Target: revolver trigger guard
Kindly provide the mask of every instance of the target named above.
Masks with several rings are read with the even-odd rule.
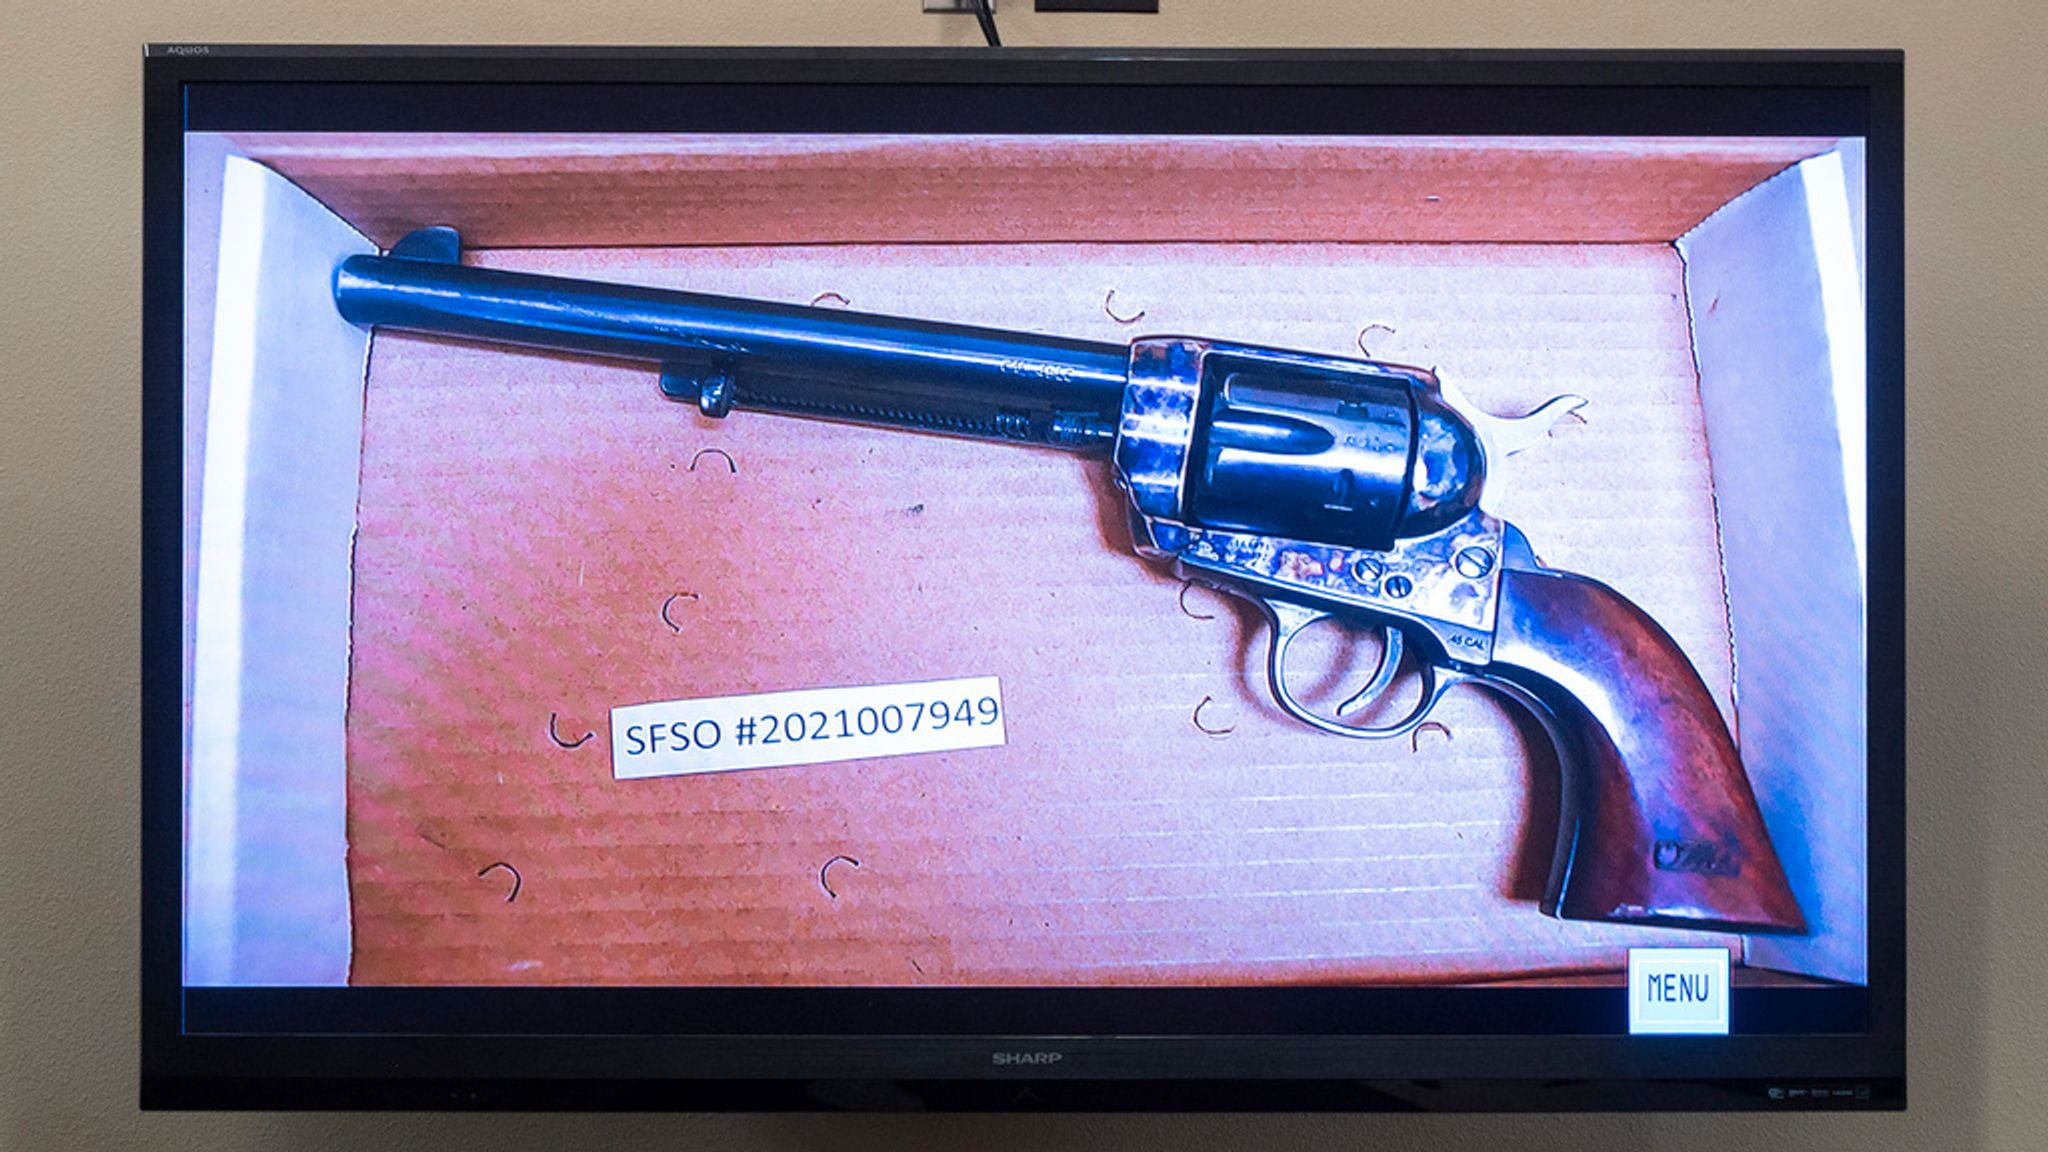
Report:
[[[1446,691],[1469,677],[1463,672],[1439,669],[1427,663],[1419,665],[1424,689],[1416,708],[1399,721],[1384,725],[1354,725],[1318,713],[1294,697],[1286,685],[1285,668],[1286,655],[1294,639],[1306,629],[1334,617],[1333,613],[1304,607],[1285,601],[1260,599],[1272,625],[1267,664],[1268,683],[1274,699],[1286,713],[1301,722],[1322,731],[1351,738],[1388,739],[1406,736],[1424,723]],[[1338,717],[1383,695],[1397,674],[1405,647],[1404,634],[1396,625],[1382,624],[1381,628],[1384,641],[1377,668],[1365,687],[1337,706]]]

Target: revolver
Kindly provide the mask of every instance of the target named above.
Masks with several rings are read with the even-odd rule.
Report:
[[[1488,467],[1544,431],[1576,398],[1560,397],[1519,421],[1484,414],[1428,370],[1192,337],[1150,336],[1120,345],[831,309],[466,267],[456,230],[429,227],[407,235],[385,255],[352,255],[336,269],[333,290],[342,317],[362,325],[655,363],[662,393],[713,418],[749,410],[1105,455],[1127,500],[1136,550],[1190,580],[1252,601],[1270,624],[1265,670],[1274,702],[1292,718],[1334,736],[1380,740],[1410,734],[1454,685],[1481,685],[1529,710],[1554,744],[1562,775],[1560,825],[1541,908],[1563,919],[1744,932],[1806,931],[1730,732],[1698,673],[1666,631],[1627,598],[1596,580],[1543,566],[1520,531],[1482,506]],[[1290,650],[1302,632],[1326,621],[1382,634],[1377,663],[1361,692],[1326,712],[1296,698],[1286,674]],[[1410,663],[1421,675],[1420,700],[1400,718],[1381,721],[1375,708]]]

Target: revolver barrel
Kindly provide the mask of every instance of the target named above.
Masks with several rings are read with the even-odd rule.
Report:
[[[358,324],[660,364],[665,393],[719,417],[734,409],[764,411],[1106,453],[1114,437],[1129,366],[1129,351],[1121,345],[805,306],[485,269],[457,264],[454,234],[431,230],[407,238],[388,256],[350,256],[337,270],[333,289],[341,315]]]
[[[385,256],[349,256],[336,271],[333,291],[340,314],[355,324],[656,363],[665,394],[713,417],[751,410],[1110,455],[1140,514],[1194,526],[1381,550],[1452,525],[1477,505],[1485,470],[1480,443],[1467,421],[1444,403],[1430,374],[1390,365],[1183,337],[1144,337],[1130,346],[839,310],[464,266],[454,230],[430,227],[408,235]]]

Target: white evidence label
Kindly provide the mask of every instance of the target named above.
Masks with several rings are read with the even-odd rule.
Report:
[[[628,705],[612,709],[610,729],[614,779],[627,780],[759,768],[793,766],[1004,745],[1006,737],[998,678],[989,676],[935,681],[813,689]]]

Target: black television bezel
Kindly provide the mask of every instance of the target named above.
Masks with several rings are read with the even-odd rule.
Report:
[[[1902,1109],[1905,1099],[1905,804],[1903,55],[1897,52],[693,49],[256,46],[151,45],[144,63],[141,709],[142,828],[141,1103],[150,1108],[1405,1110]],[[1259,89],[1262,106],[1316,116],[1303,93],[1339,89],[1375,96],[1375,120],[1358,131],[1454,130],[1460,114],[1479,115],[1490,133],[1852,134],[1840,117],[1858,118],[1867,143],[1869,970],[1861,1032],[1710,1038],[1603,1035],[1286,1034],[1262,1028],[1259,1002],[1228,999],[1245,990],[1115,989],[798,990],[760,1019],[801,1021],[821,1006],[869,1029],[673,1033],[516,1035],[489,1027],[519,995],[544,1017],[592,990],[474,990],[477,1029],[435,1036],[354,1030],[268,1031],[259,1005],[243,1030],[190,1034],[181,972],[182,848],[181,566],[183,133],[194,121],[193,85],[244,93],[336,83],[368,99],[319,111],[324,129],[390,127],[369,114],[378,91],[527,92],[524,102],[443,100],[443,113],[566,130],[543,96],[685,84],[767,94],[799,84],[894,92],[927,131],[983,129],[989,101],[930,100],[931,93],[1028,92],[1028,104],[1086,120],[1086,107],[1169,108],[1148,95],[1204,90]],[[763,990],[628,989],[645,1010],[690,993],[745,998]],[[1227,1033],[1137,1026],[1182,1015],[1240,1022]],[[1108,1022],[1088,1030],[1026,1026],[980,1032],[960,1020]],[[994,1065],[993,1052],[1060,1052],[1058,1063]],[[917,1032],[872,1030],[880,1020],[949,1020]],[[343,1001],[325,1008],[330,1021],[360,1016]]]

